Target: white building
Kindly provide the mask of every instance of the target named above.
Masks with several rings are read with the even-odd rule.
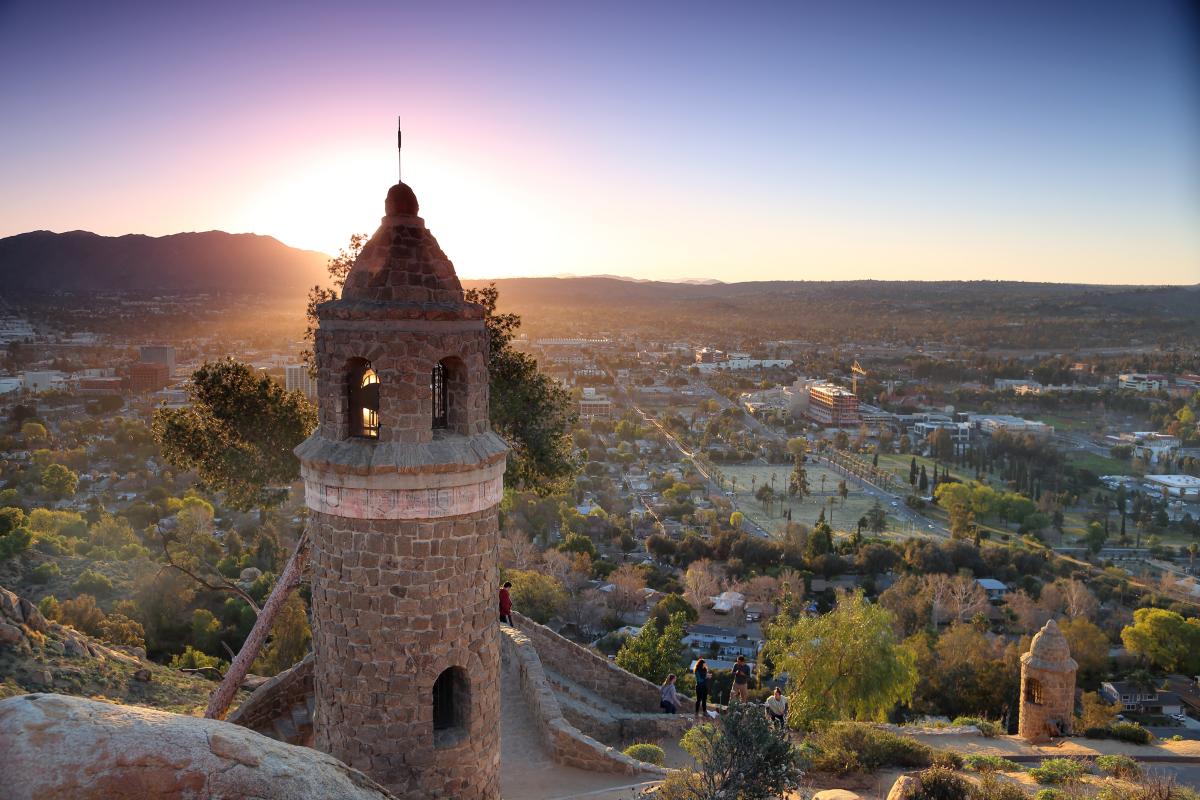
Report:
[[[1160,391],[1169,388],[1170,381],[1167,375],[1142,373],[1126,373],[1118,376],[1118,388],[1142,392]]]
[[[1144,479],[1146,483],[1161,487],[1166,495],[1184,498],[1200,498],[1200,478],[1188,475],[1178,474],[1171,475],[1146,475]]]
[[[49,391],[53,389],[61,389],[65,387],[66,379],[65,374],[59,371],[30,371],[21,374],[22,388],[26,391],[32,393],[39,393]]]
[[[1046,439],[1052,436],[1055,428],[1047,424],[1039,421],[1029,420],[1009,415],[976,415],[971,417],[971,421],[977,426],[979,430],[988,435],[993,435],[1003,430],[1011,434],[1031,434],[1040,438]]]
[[[297,365],[289,365],[285,367],[285,387],[287,391],[300,391],[311,401],[315,401],[317,393],[316,383],[311,376],[306,365],[301,364]]]

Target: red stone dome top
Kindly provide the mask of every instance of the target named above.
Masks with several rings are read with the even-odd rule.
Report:
[[[1032,639],[1030,650],[1022,657],[1022,661],[1037,668],[1059,671],[1075,670],[1078,664],[1071,657],[1069,644],[1054,619],[1050,619]]]
[[[380,226],[361,251],[348,276],[342,292],[342,301],[377,304],[410,304],[464,307],[463,291],[452,264],[418,214],[419,206],[415,192],[401,181],[389,189],[385,203],[385,214]]]

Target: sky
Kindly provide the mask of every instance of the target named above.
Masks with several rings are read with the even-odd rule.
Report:
[[[1193,5],[1152,0],[1013,2],[584,3],[122,2],[0,1],[0,237],[36,229],[152,234],[215,229],[271,235],[292,246],[335,252],[355,233],[376,229],[387,189],[396,179],[395,125],[404,121],[403,178],[415,189],[427,222],[463,278],[603,274],[662,280],[999,279],[1058,282],[1191,284],[1200,282],[1200,29]]]

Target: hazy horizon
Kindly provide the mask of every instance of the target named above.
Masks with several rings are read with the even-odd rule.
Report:
[[[12,3],[0,8],[0,58],[7,124],[0,134],[0,237],[38,229],[157,235],[209,229],[269,235],[293,247],[333,253],[355,232],[373,232],[395,173],[394,116],[405,119],[404,174],[421,201],[423,216],[464,279],[612,275],[635,280],[992,280],[1119,285],[1190,285],[1200,282],[1200,56],[1192,10],[1185,3],[964,6],[960,4],[778,8],[766,5],[730,13],[712,4],[672,8],[463,5],[453,10],[358,4],[335,9],[291,4],[196,9],[117,2],[103,7]]]

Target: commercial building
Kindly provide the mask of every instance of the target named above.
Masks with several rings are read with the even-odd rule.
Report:
[[[1160,374],[1138,373],[1127,373],[1118,376],[1118,388],[1142,392],[1160,391],[1169,388],[1170,380],[1166,375]]]
[[[50,371],[29,371],[21,374],[22,387],[24,391],[34,394],[64,388],[66,376],[61,371],[52,370]]]
[[[1012,434],[1030,434],[1038,438],[1047,439],[1053,435],[1054,431],[1053,427],[1043,422],[1025,419],[1009,415],[976,415],[970,419],[981,432],[990,436],[1002,431]]]
[[[1144,479],[1146,483],[1161,487],[1165,495],[1183,498],[1200,498],[1200,478],[1188,475],[1178,474],[1170,475],[1146,475]]]
[[[139,347],[139,360],[144,363],[159,363],[165,365],[168,370],[168,379],[175,374],[176,360],[175,348],[171,346],[155,345],[147,345]]]
[[[590,419],[599,417],[606,418],[611,416],[612,408],[611,399],[596,392],[594,388],[589,387],[582,390],[582,395],[579,401],[579,415],[581,419]]]
[[[317,386],[310,374],[307,366],[303,364],[285,366],[285,387],[287,391],[301,391],[309,401],[315,401],[317,397]]]
[[[167,364],[159,362],[139,362],[131,367],[129,377],[130,391],[134,394],[143,394],[157,391],[165,387],[170,382],[170,375]]]
[[[857,426],[861,421],[857,397],[847,389],[830,383],[815,383],[809,387],[809,402],[807,412],[810,418],[821,425],[834,427]]]
[[[118,377],[84,377],[79,380],[78,385],[79,394],[94,395],[120,395],[124,387],[124,381]]]

